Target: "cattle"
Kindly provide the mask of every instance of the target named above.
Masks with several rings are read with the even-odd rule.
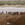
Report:
[[[12,15],[9,13],[10,14],[6,14],[0,15],[0,21],[1,25],[5,25],[3,24],[7,25],[7,22],[11,23],[8,25],[25,25],[25,15],[16,15],[18,14]],[[19,12],[15,12],[13,13],[17,13]]]
[[[25,15],[25,12],[20,12],[20,15]]]
[[[8,12],[8,14],[13,15],[18,15],[18,12]]]
[[[7,18],[7,22],[13,23],[9,25],[25,25],[25,15],[21,14],[21,15],[14,14],[16,15],[9,15],[9,18]],[[22,13],[23,13],[23,12],[22,11]]]

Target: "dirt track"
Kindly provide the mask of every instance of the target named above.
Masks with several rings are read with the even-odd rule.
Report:
[[[3,8],[3,6],[6,7],[25,7],[25,5],[1,5]]]

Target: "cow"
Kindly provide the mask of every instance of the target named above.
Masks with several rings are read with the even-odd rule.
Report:
[[[20,12],[20,15],[25,15],[25,12]]]
[[[9,15],[9,17],[7,17],[7,22],[12,23],[8,25],[25,25],[25,15],[20,15],[14,14],[16,15]]]
[[[0,21],[1,25],[5,25],[3,24],[7,25],[7,22],[11,23],[8,25],[25,25],[25,15],[16,15],[18,14],[13,15],[7,14],[2,14],[4,15],[0,15]]]

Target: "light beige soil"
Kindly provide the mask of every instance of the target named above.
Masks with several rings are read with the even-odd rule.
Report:
[[[9,7],[15,7],[17,5],[2,5],[0,6]]]
[[[25,5],[0,5],[0,7],[25,7]]]

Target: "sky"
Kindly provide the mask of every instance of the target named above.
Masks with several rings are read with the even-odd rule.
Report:
[[[6,13],[6,11],[9,12],[25,12],[25,8],[21,8],[11,7],[0,7],[0,12],[4,11],[2,12]]]

